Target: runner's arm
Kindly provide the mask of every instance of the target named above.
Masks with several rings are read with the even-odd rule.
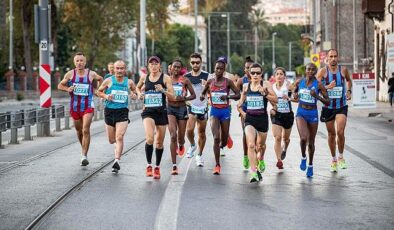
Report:
[[[316,95],[316,98],[324,104],[329,106],[330,102],[328,95],[327,90],[320,81],[319,83],[318,81],[318,86],[323,97],[322,97],[318,95]]]
[[[129,88],[131,92],[131,95],[130,95],[133,100],[136,100],[138,98],[135,84],[133,80],[129,79],[128,82]]]
[[[147,76],[148,75],[144,75],[140,77],[139,81],[136,86],[136,91],[139,99],[142,99],[143,91],[142,93],[142,88],[144,85],[145,80]]]
[[[265,81],[268,92],[268,94],[266,96],[267,99],[271,102],[276,104],[278,101],[278,99],[274,91],[273,92],[272,84],[271,84],[267,81]]]
[[[241,95],[240,99],[237,104],[237,109],[239,113],[243,116],[245,115],[245,113],[242,108],[243,105],[246,99],[246,94],[247,86],[244,86],[246,87],[242,89]]]
[[[104,99],[109,100],[111,100],[111,96],[110,94],[108,95],[103,92],[109,87],[109,86],[111,82],[111,78],[106,78],[108,79],[105,79],[103,83],[99,86],[99,88],[96,92],[97,96]]]
[[[65,74],[63,79],[62,79],[58,85],[58,88],[59,90],[71,93],[73,91],[74,87],[75,86],[70,86],[69,88],[68,83],[71,79],[72,73],[72,71],[70,71]]]
[[[159,91],[160,91],[166,95],[169,100],[174,101],[175,101],[176,97],[175,97],[171,79],[168,75],[164,75],[164,83],[167,89],[168,90],[160,89],[161,84],[160,86],[159,84]]]
[[[350,74],[347,68],[345,67],[343,67],[343,75],[344,75],[346,79],[347,89],[346,96],[347,100],[350,100],[352,95],[352,80],[350,76]]]
[[[187,101],[192,100],[196,98],[196,95],[193,87],[189,79],[187,78],[185,78],[185,82],[184,82],[187,88],[190,93],[190,95],[186,97],[183,97],[184,101]]]
[[[203,101],[205,98],[206,93],[208,92],[209,88],[210,85],[212,80],[210,78],[206,83],[203,90],[202,91],[200,96],[200,100]]]
[[[233,89],[234,95],[228,95],[228,99],[238,100],[240,97],[240,92],[239,88],[237,88],[232,80],[230,81],[228,81],[228,86],[229,86],[232,91]]]

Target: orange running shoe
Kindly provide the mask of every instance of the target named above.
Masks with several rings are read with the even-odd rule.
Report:
[[[227,146],[230,150],[233,146],[233,141],[230,135],[229,134],[227,142]]]
[[[219,175],[221,170],[221,166],[220,165],[216,165],[213,171],[214,176],[215,175]]]
[[[146,176],[148,177],[152,177],[153,175],[152,168],[153,167],[149,165],[148,167],[147,165],[146,172]]]
[[[153,178],[156,179],[160,179],[160,168],[156,166],[154,169]]]
[[[185,147],[183,146],[179,146],[181,147],[177,148],[177,153],[180,157],[184,157],[183,156],[185,153]]]
[[[171,174],[174,175],[178,175],[178,170],[177,166],[173,166],[173,168]]]

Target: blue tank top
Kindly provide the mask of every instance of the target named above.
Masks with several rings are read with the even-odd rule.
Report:
[[[318,81],[317,79],[314,79],[311,86],[308,87],[307,85],[306,78],[305,78],[301,80],[298,87],[299,88],[298,92],[299,96],[299,104],[302,104],[311,106],[316,106],[317,102],[317,99],[310,94],[310,91],[314,89],[317,95],[319,94]]]
[[[124,79],[122,83],[120,83],[117,81],[115,76],[110,76],[112,83],[111,87],[110,87],[105,90],[105,94],[110,94],[114,95],[112,101],[110,101],[106,100],[105,105],[106,108],[114,109],[127,108],[128,106],[129,91],[128,86],[128,78],[124,76]]]
[[[338,65],[338,69],[336,73],[331,73],[328,68],[327,66],[326,69],[326,75],[322,80],[322,82],[324,86],[329,85],[334,79],[336,82],[336,86],[332,89],[327,89],[328,96],[330,101],[330,103],[328,106],[324,105],[325,108],[334,109],[338,109],[347,105],[346,94],[347,89],[346,91],[345,77],[342,75],[341,71],[341,67],[342,66]]]
[[[246,113],[250,115],[260,115],[266,113],[267,107],[267,102],[268,102],[266,97],[262,95],[259,91],[252,91],[250,84],[249,82],[246,94],[246,101],[245,99],[246,107]]]
[[[82,76],[77,75],[77,73],[76,69],[74,69],[73,74],[73,76],[70,82],[70,84],[74,86],[74,90],[69,94],[71,95],[70,110],[74,112],[83,112],[88,109],[93,108],[94,108],[93,97],[93,87],[89,77],[90,70],[85,70],[85,74]]]
[[[241,92],[243,89],[244,85],[249,83],[249,81],[247,75],[245,75],[242,79],[242,85]],[[243,111],[246,112],[247,108],[246,102],[244,102],[242,106]]]

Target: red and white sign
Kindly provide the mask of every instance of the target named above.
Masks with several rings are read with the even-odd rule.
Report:
[[[358,108],[376,108],[376,93],[375,78],[375,74],[373,73],[354,73],[352,74],[353,84],[353,90],[352,97],[353,107]]]
[[[40,106],[45,108],[49,108],[51,105],[51,84],[50,65],[48,64],[42,64],[40,67],[39,72],[40,76],[39,80],[40,92]]]

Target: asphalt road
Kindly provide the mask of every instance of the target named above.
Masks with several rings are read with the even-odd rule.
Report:
[[[300,154],[298,132],[294,125],[291,137],[291,142],[284,165],[285,169],[280,172],[275,166],[276,162],[273,151],[273,139],[270,129],[267,144],[266,158],[267,168],[260,183],[250,184],[248,172],[244,171],[242,165],[241,130],[238,117],[234,113],[231,125],[231,134],[234,140],[234,146],[222,160],[222,174],[218,176],[211,175],[214,164],[212,149],[212,138],[209,126],[207,130],[208,138],[205,152],[205,167],[196,167],[194,159],[179,158],[180,176],[170,176],[169,137],[167,133],[161,171],[163,177],[159,180],[145,177],[146,158],[143,143],[122,158],[120,174],[112,175],[110,167],[104,169],[71,195],[43,220],[38,229],[301,229],[394,229],[394,172],[394,124],[378,118],[352,117],[348,120],[345,157],[349,165],[348,169],[333,173],[329,172],[330,156],[327,145],[325,125],[320,125],[316,141],[316,150],[314,164],[314,177],[309,180],[299,168]],[[89,157],[90,165],[84,169],[79,164],[79,155],[80,147],[72,130],[66,131],[60,136],[45,138],[19,145],[7,146],[7,154],[0,150],[1,167],[30,158],[57,148],[58,149],[8,171],[0,173],[0,229],[23,229],[52,202],[95,169],[113,158],[113,151],[106,139],[102,121],[93,123],[92,132],[97,133],[92,139]],[[126,148],[129,148],[145,137],[141,120],[135,111],[135,117],[129,126],[126,136]]]

